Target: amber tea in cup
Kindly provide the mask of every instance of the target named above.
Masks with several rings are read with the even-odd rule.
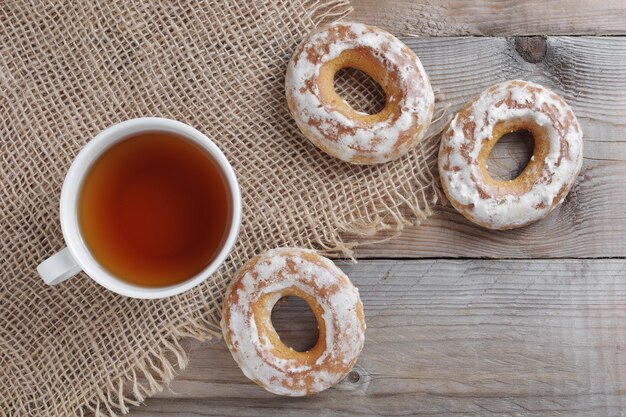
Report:
[[[85,244],[96,261],[111,274],[122,280],[139,286],[152,287],[170,286],[187,280],[207,267],[223,247],[231,226],[232,201],[228,184],[220,167],[210,154],[196,143],[168,132],[140,132],[124,139],[107,149],[92,165],[83,180],[78,201],[78,224]]]

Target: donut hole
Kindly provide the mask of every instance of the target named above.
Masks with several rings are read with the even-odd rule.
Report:
[[[343,68],[337,71],[334,77],[334,87],[337,94],[350,106],[356,111],[372,115],[381,112],[386,104],[386,95],[380,84],[364,72],[357,69],[356,68]]]
[[[288,296],[280,299],[274,306],[272,310],[271,320],[275,330],[283,343],[287,346],[298,352],[305,352],[314,347],[319,337],[319,333],[317,320],[309,305],[304,299],[293,296]]]
[[[508,181],[516,179],[523,171],[530,161],[534,153],[535,141],[532,133],[527,130],[519,130],[503,135],[495,144],[491,151],[487,160],[487,171],[492,178],[502,181]]]

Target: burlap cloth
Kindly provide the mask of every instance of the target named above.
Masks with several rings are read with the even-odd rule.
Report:
[[[157,392],[172,379],[176,368],[185,366],[187,358],[178,340],[188,336],[202,339],[219,338],[220,300],[231,273],[254,253],[282,245],[310,247],[331,253],[349,253],[351,246],[344,233],[372,235],[382,229],[396,229],[427,217],[434,199],[429,193],[433,180],[425,161],[435,147],[429,140],[403,160],[380,166],[354,167],[325,156],[301,136],[287,110],[283,86],[286,63],[299,41],[318,23],[344,17],[349,11],[347,0],[310,1],[88,0],[0,1],[0,414],[37,416],[112,415],[128,412],[128,407]],[[243,226],[236,248],[223,269],[201,286],[178,297],[149,301],[119,297],[81,274],[60,286],[47,287],[36,274],[35,265],[64,246],[59,223],[59,197],[63,178],[74,156],[97,132],[119,121],[142,116],[158,116],[176,119],[196,127],[217,142],[235,168],[242,187],[244,204]],[[339,84],[356,96],[375,95],[362,77],[346,83],[355,73],[345,72]]]

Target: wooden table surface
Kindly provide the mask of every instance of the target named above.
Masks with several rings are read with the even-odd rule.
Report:
[[[214,344],[186,341],[191,363],[166,390],[130,411],[132,417],[234,415],[516,415],[609,416],[626,415],[626,68],[626,1],[478,1],[354,0],[353,20],[374,24],[402,37],[421,59],[433,83],[453,110],[492,84],[515,77],[538,82],[558,91],[573,107],[585,133],[583,170],[565,202],[543,221],[517,231],[495,232],[472,225],[449,206],[438,206],[436,214],[421,226],[407,229],[398,239],[358,249],[359,263],[338,262],[361,291],[368,326],[365,347],[355,368],[341,384],[316,396],[304,398],[279,398],[254,385],[242,374],[222,341]],[[282,337],[296,347],[307,348],[316,337],[315,325],[302,302],[289,301],[273,317]],[[532,150],[523,140],[505,139],[495,148],[490,166],[496,175],[521,171]]]

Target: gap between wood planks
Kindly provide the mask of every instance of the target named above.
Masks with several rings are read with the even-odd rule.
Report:
[[[626,35],[626,3],[618,1],[606,1],[580,0],[573,3],[567,0],[537,1],[524,1],[504,0],[500,1],[480,0],[445,0],[427,3],[417,0],[351,0],[355,12],[348,18],[353,20],[378,26],[397,35],[438,36],[501,36],[534,35]]]
[[[356,258],[353,262],[346,258],[331,258],[335,263],[346,262],[357,264],[361,262],[376,261],[395,261],[399,262],[416,261],[434,261],[438,260],[463,261],[481,260],[488,261],[522,261],[535,259],[539,261],[548,261],[553,260],[560,261],[597,260],[625,260],[626,256],[612,257],[548,257],[534,258],[504,257],[498,257],[498,258],[483,256],[485,257],[473,257],[451,256],[423,257],[410,258],[404,257],[395,257],[391,256],[379,257]]]

